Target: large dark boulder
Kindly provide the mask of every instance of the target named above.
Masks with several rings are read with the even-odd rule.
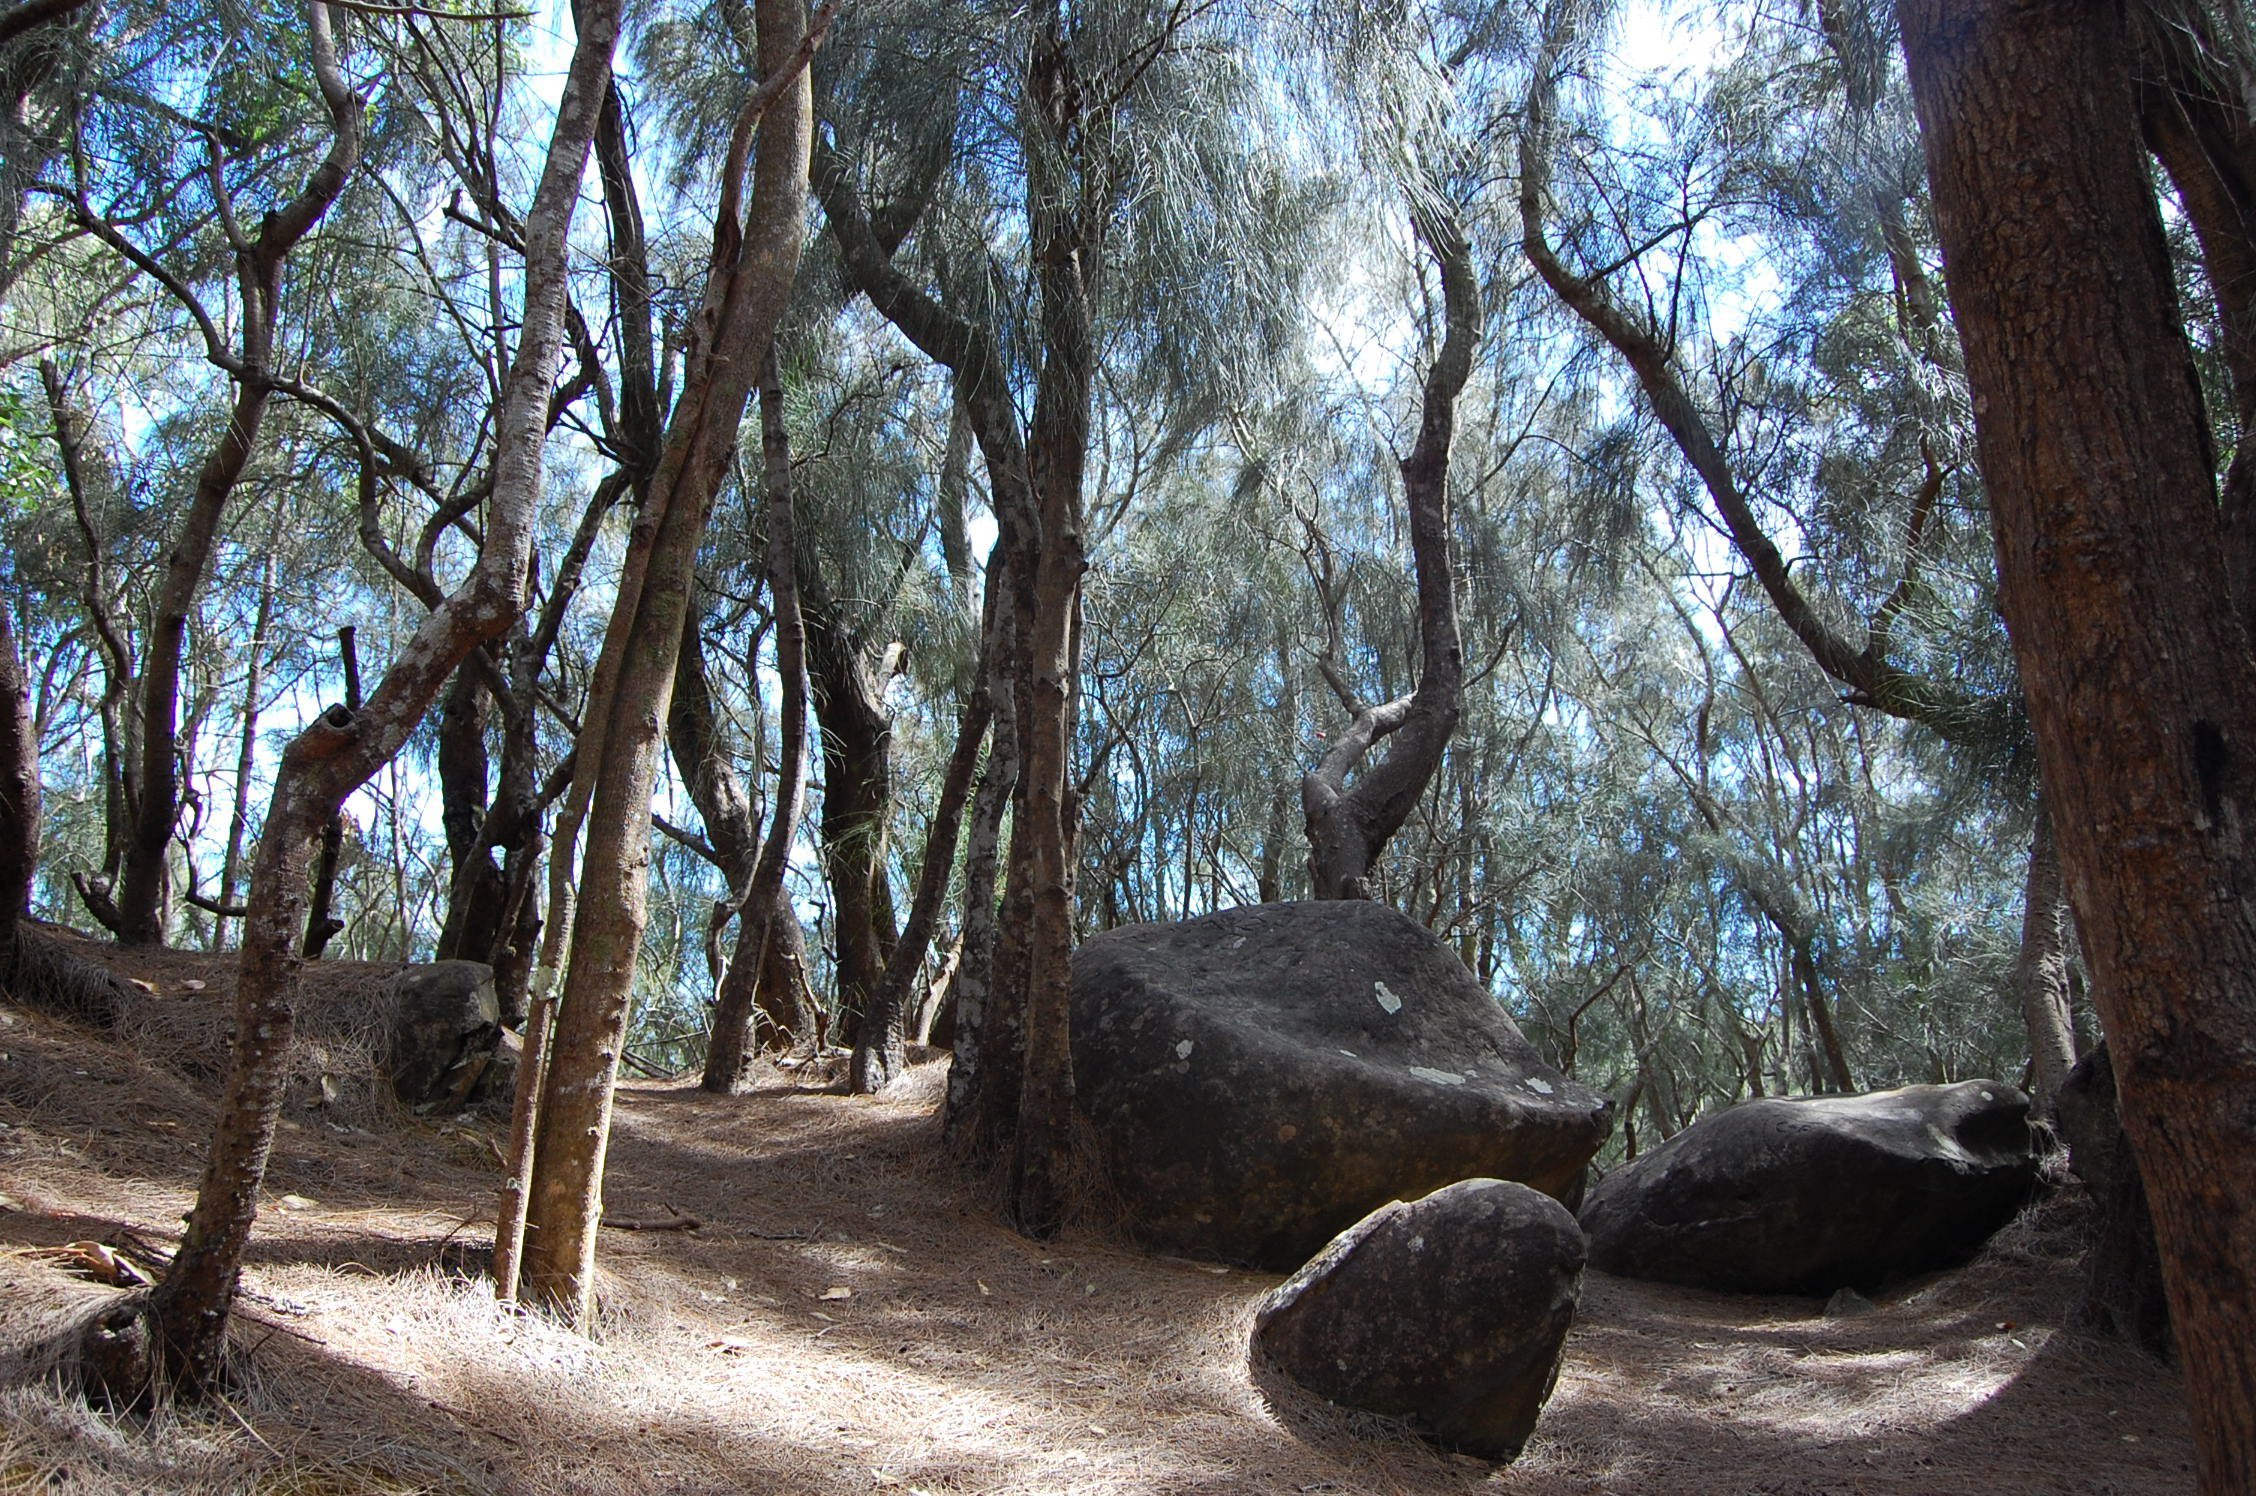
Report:
[[[1446,1446],[1506,1462],[1519,1454],[1553,1388],[1578,1297],[1586,1242],[1572,1215],[1559,1202],[1524,1185],[1470,1178],[1417,1200],[1387,1204],[1349,1229],[1265,1299],[1257,1314],[1253,1346],[1291,1380],[1336,1404],[1409,1419],[1424,1435]]]
[[[1078,1102],[1098,1131],[1133,1234],[1150,1247],[1289,1271],[1377,1206],[1470,1177],[1510,1178],[1559,1197],[1578,1189],[1584,1166],[1611,1129],[1611,1100],[1548,1067],[1448,945],[1394,910],[1366,901],[1264,904],[1174,924],[1124,927],[1089,939],[1074,955],[1073,1046]]]
[[[1598,1183],[1581,1212],[1594,1266],[1619,1275],[1724,1290],[1822,1295],[1962,1263],[2018,1211],[2033,1189],[2037,1164],[2025,1095],[2011,1085],[1977,1080],[1850,1096],[1751,1100],[1704,1119]]]
[[[399,1101],[416,1110],[452,1110],[465,1106],[481,1094],[500,1035],[500,1013],[491,966],[473,961],[450,960],[404,967],[392,985],[392,1008],[380,1064]]]

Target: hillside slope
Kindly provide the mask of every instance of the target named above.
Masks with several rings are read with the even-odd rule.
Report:
[[[1045,1246],[1012,1236],[935,1149],[940,1066],[923,1066],[883,1101],[819,1094],[776,1072],[755,1094],[724,1102],[680,1085],[624,1087],[611,1159],[610,1217],[655,1229],[605,1231],[602,1335],[593,1342],[496,1310],[479,1274],[490,1244],[498,1123],[440,1124],[304,1104],[285,1122],[255,1243],[241,1330],[256,1375],[228,1405],[139,1425],[100,1418],[39,1382],[38,1342],[105,1289],[71,1274],[68,1243],[101,1240],[149,1260],[167,1251],[192,1190],[213,1106],[203,1084],[151,1055],[0,1003],[0,1491],[295,1492],[1086,1492],[2159,1493],[2191,1490],[2191,1448],[2174,1373],[2062,1326],[2075,1294],[2076,1201],[2065,1199],[2012,1229],[1972,1268],[1894,1292],[1874,1315],[1828,1322],[1807,1301],[1733,1298],[1590,1276],[1557,1393],[1528,1452],[1508,1471],[1434,1452],[1387,1425],[1314,1406],[1246,1364],[1251,1309],[1275,1278],[1139,1256],[1086,1228]],[[218,1000],[225,971],[176,955],[149,983],[163,1001]]]

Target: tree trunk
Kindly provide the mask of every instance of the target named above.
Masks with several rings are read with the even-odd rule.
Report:
[[[250,790],[255,764],[257,730],[264,679],[264,669],[275,596],[275,554],[281,538],[281,510],[278,505],[275,524],[270,533],[252,636],[249,644],[239,742],[228,835],[216,900],[222,908],[232,905],[241,872],[248,825]],[[213,949],[226,949],[225,928],[222,924]]]
[[[798,933],[798,920],[783,883],[805,778],[808,689],[805,640],[796,576],[796,531],[789,444],[777,361],[771,352],[761,377],[761,408],[769,582],[774,605],[777,663],[781,696],[778,784],[768,834],[742,896],[737,950],[720,985],[702,1084],[706,1091],[732,1095],[747,1084],[751,1061],[761,1048],[760,1017],[776,1032],[780,1015],[771,1005],[789,1002],[794,976],[784,963],[803,954],[785,948],[785,936]]]
[[[2069,966],[2066,942],[2066,902],[2058,852],[2047,808],[2039,802],[2026,873],[2023,931],[2013,977],[2030,1045],[2033,1099],[2038,1116],[2051,1116],[2061,1088],[2078,1057],[2069,1004]]]
[[[178,717],[180,676],[191,612],[218,536],[223,511],[251,459],[272,391],[270,363],[274,352],[284,260],[330,209],[359,164],[365,129],[362,105],[337,72],[328,33],[329,7],[318,3],[311,9],[317,52],[315,65],[332,133],[328,154],[294,199],[264,217],[255,241],[241,242],[234,256],[241,299],[241,347],[231,360],[236,392],[227,427],[199,468],[191,505],[166,559],[140,677],[138,798],[117,895],[119,939],[130,946],[160,943],[164,935],[169,903],[169,850],[178,808]]]
[[[742,1033],[741,1039],[719,1039],[731,1089],[741,1086],[751,1055],[762,1047],[788,1045],[793,1035],[813,1032],[812,1015],[803,1009],[805,953],[796,915],[778,874],[767,929],[754,932],[743,917],[758,871],[763,841],[748,797],[730,765],[727,742],[714,708],[695,607],[685,624],[668,724],[668,743],[674,762],[700,813],[720,871],[734,899],[716,903],[707,946],[715,968],[714,1035]],[[796,807],[803,778],[805,718],[803,666],[784,674],[800,683],[782,687],[787,701],[784,755],[791,776],[792,826],[783,832],[782,858],[796,829]],[[717,950],[724,926],[732,915],[738,917],[737,958],[722,964]],[[762,387],[763,441],[768,441],[769,407],[766,370]],[[773,435],[784,441],[778,385]],[[769,483],[788,482],[788,467]]]
[[[31,717],[28,686],[17,646],[10,609],[0,602],[0,981],[6,981],[12,968],[21,918],[28,910],[40,843],[41,791],[38,763],[38,744]]]
[[[1320,899],[1371,898],[1370,870],[1387,843],[1405,822],[1437,770],[1462,714],[1463,657],[1455,607],[1448,474],[1456,402],[1469,376],[1482,319],[1469,242],[1450,213],[1422,204],[1413,213],[1420,235],[1440,267],[1444,296],[1443,344],[1425,380],[1419,433],[1411,453],[1401,461],[1417,585],[1422,674],[1413,694],[1375,706],[1363,703],[1336,668],[1329,650],[1320,663],[1354,719],[1301,785],[1309,843],[1312,896]],[[1346,782],[1381,739],[1391,739],[1386,755],[1350,786]]]
[[[822,752],[823,788],[819,833],[825,875],[831,890],[835,942],[836,1009],[843,1042],[859,1047],[863,1019],[879,987],[897,937],[887,858],[891,797],[891,723],[860,643],[832,606],[807,604],[803,587],[806,657]]]
[[[491,764],[487,744],[494,703],[476,660],[458,670],[442,701],[438,723],[436,765],[441,799],[442,823],[451,869],[447,912],[435,954],[440,959],[488,960],[501,938],[509,891],[493,858],[493,841],[485,832],[487,819],[500,807],[488,805]]]
[[[815,41],[800,0],[761,0],[756,8],[762,84],[738,116],[728,151],[704,297],[690,334],[681,390],[642,513],[635,525],[577,751],[591,796],[571,952],[535,1134],[520,1288],[529,1297],[586,1326],[593,1310],[593,1261],[613,1092],[628,1021],[646,904],[650,798],[693,575],[709,503],[733,453],[745,406],[795,278],[803,237],[811,111],[805,67]],[[752,161],[750,199],[744,194],[746,161]]]
[[[991,639],[987,688],[993,714],[990,752],[972,805],[966,850],[962,952],[952,986],[954,1018],[950,1046],[952,1056],[943,1119],[944,1133],[953,1146],[976,1157],[990,1154],[995,1141],[988,1098],[997,1090],[986,1074],[992,1052],[997,1066],[1017,1066],[1022,1052],[1016,1042],[1015,1015],[1006,1015],[1009,1031],[990,1019],[998,945],[997,894],[1002,824],[1014,795],[1018,760],[1015,706],[996,663],[1009,654],[1007,642],[999,633]],[[1002,585],[1000,577],[990,575],[990,589]],[[999,626],[1009,628],[1007,614]]]
[[[870,1003],[854,1050],[848,1085],[849,1093],[868,1094],[883,1090],[906,1066],[906,1023],[911,1011],[911,994],[925,958],[951,878],[960,828],[991,712],[983,685],[965,706],[927,835],[909,922],[893,948]]]
[[[2109,4],[1904,0],[1901,18],[1952,300],[1964,346],[1999,553],[2003,608],[2013,636],[2066,879],[2118,1076],[2123,1116],[2146,1182],[2183,1359],[2204,1493],[2256,1491],[2256,1038],[2256,865],[2248,840],[2256,807],[2256,672],[2224,558],[2209,432],[2137,124],[2122,8]]]
[[[500,637],[518,617],[538,495],[551,373],[562,338],[567,236],[586,150],[606,81],[618,20],[618,0],[582,0],[575,10],[579,34],[536,198],[525,224],[525,325],[496,418],[494,476],[480,558],[457,592],[425,618],[360,714],[331,707],[285,749],[255,860],[236,993],[236,1037],[216,1137],[181,1247],[150,1300],[154,1337],[173,1384],[192,1391],[212,1387],[221,1367],[227,1322],[286,1083],[307,875],[315,837],[348,795],[387,762],[406,741],[455,666],[481,641]],[[315,73],[335,115],[358,111],[336,65],[327,4],[310,10]]]
[[[1086,99],[1058,0],[1037,0],[1026,104],[1044,140],[1030,155],[1027,179],[1032,260],[1039,289],[1042,352],[1027,450],[1033,516],[1022,533],[1031,544],[1028,564],[1016,575],[1024,624],[1016,688],[1022,759],[1008,877],[1030,902],[1018,1005],[1023,1015],[1024,1055],[1012,1173],[1012,1216],[1020,1232],[1043,1239],[1060,1229],[1068,1201],[1074,1089],[1070,1042],[1074,819],[1070,757],[1075,703],[1073,626],[1086,559],[1083,502],[1095,364],[1094,290],[1102,259],[1104,223],[1073,168],[1100,170],[1085,158]]]

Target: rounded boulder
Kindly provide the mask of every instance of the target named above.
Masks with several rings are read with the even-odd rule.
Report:
[[[1418,1200],[1385,1205],[1341,1235],[1262,1303],[1254,1332],[1254,1348],[1294,1382],[1336,1404],[1408,1419],[1424,1436],[1447,1447],[1505,1462],[1519,1455],[1552,1391],[1579,1294],[1586,1242],[1573,1216],[1558,1201],[1524,1186],[1489,1178],[1457,1182]]]
[[[475,1099],[488,1075],[500,1033],[500,1012],[492,967],[463,959],[404,966],[392,985],[392,1009],[382,1061],[383,1072],[401,1103],[417,1110],[454,1110]]]
[[[1149,1247],[1289,1272],[1377,1206],[1475,1176],[1522,1182],[1555,1197],[1570,1197],[1611,1126],[1611,1099],[1551,1069],[1449,946],[1395,910],[1362,900],[1258,905],[1177,923],[1123,927],[1088,939],[1075,954],[1072,1037],[1078,1103],[1097,1131],[1132,1235]]]
[[[1593,1266],[1617,1275],[1728,1291],[1827,1295],[1843,1287],[1869,1289],[1887,1280],[1961,1264],[2020,1210],[2035,1184],[2037,1162],[2025,1093],[1997,1081],[1976,1080],[1947,1085],[1920,1085],[1860,1095],[1748,1100],[1700,1121],[1600,1181],[1580,1212]]]

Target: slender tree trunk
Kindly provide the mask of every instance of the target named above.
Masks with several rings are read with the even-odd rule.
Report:
[[[303,953],[308,960],[321,956],[329,940],[344,929],[344,923],[333,916],[333,907],[336,883],[340,871],[346,826],[341,807],[332,813],[321,828],[319,846],[312,872],[312,894],[307,906]],[[337,631],[344,679],[345,707],[348,714],[359,712],[362,702],[355,626],[347,625]],[[397,900],[404,912],[404,897]]]
[[[797,932],[798,920],[784,887],[790,845],[795,837],[807,755],[807,674],[805,641],[796,572],[796,531],[788,437],[777,361],[771,351],[762,375],[761,406],[769,583],[774,605],[777,664],[781,697],[778,783],[769,829],[743,897],[737,949],[719,990],[702,1086],[707,1091],[730,1095],[744,1088],[759,1044],[760,993],[778,989],[769,973],[798,952],[783,950],[785,934]],[[784,972],[781,988],[788,992],[791,974]]]
[[[803,237],[812,108],[805,70],[815,38],[799,0],[760,0],[756,8],[762,85],[739,116],[728,151],[705,295],[690,336],[682,387],[656,473],[633,534],[578,748],[591,797],[571,950],[535,1136],[520,1289],[584,1326],[593,1310],[592,1270],[613,1093],[627,1026],[647,895],[650,798],[698,550],[712,493],[725,473],[748,398],[794,281]],[[744,194],[746,161],[753,176],[748,200]]]
[[[1376,706],[1364,705],[1325,656],[1326,677],[1350,708],[1353,720],[1302,785],[1314,898],[1371,898],[1370,870],[1385,846],[1408,818],[1437,770],[1461,716],[1464,672],[1451,559],[1448,469],[1456,402],[1469,376],[1482,318],[1469,243],[1454,218],[1439,208],[1421,207],[1413,213],[1421,236],[1441,270],[1445,304],[1443,344],[1425,380],[1419,436],[1401,465],[1416,574],[1422,669],[1418,686],[1410,695]],[[1381,739],[1391,739],[1387,753],[1351,786],[1346,783]]]
[[[111,590],[106,575],[104,539],[97,521],[86,446],[92,422],[72,405],[62,372],[52,358],[42,358],[39,367],[54,428],[54,438],[79,535],[86,552],[82,598],[103,668],[103,689],[98,708],[103,744],[104,838],[101,879],[80,885],[97,920],[114,930],[118,915],[112,896],[130,837],[133,809],[138,803],[135,737],[127,727],[127,705],[132,692],[133,652],[111,609]]]
[[[2154,1218],[2199,1453],[2200,1489],[2215,1496],[2256,1490],[2256,1091],[2256,858],[2249,843],[2256,806],[2256,671],[2227,570],[2208,426],[2137,124],[2122,6],[2091,1],[2037,5],[1991,0],[1905,0],[1899,10],[1999,549],[2003,607],[2015,644],[2062,865],[2118,1076],[2121,1105]]]
[[[2077,1060],[2075,1036],[2069,1008],[2069,966],[2066,939],[2066,899],[2059,858],[2048,810],[2040,801],[2027,866],[2022,937],[2013,977],[2031,1049],[2035,1111],[2041,1116],[2051,1115],[2063,1084]]]
[[[156,944],[163,939],[169,904],[169,850],[178,810],[180,676],[191,613],[221,527],[222,512],[250,462],[272,391],[270,361],[274,352],[284,260],[332,207],[358,165],[365,131],[362,105],[336,72],[334,55],[315,61],[333,138],[327,155],[295,198],[265,217],[255,240],[239,242],[235,257],[241,308],[241,349],[232,359],[235,396],[226,429],[201,464],[189,510],[166,558],[139,679],[139,791],[117,897],[119,939],[129,945]],[[310,10],[321,51],[330,51],[328,5],[316,2]]]
[[[750,1015],[745,1045],[723,1059],[731,1075],[742,1079],[751,1054],[764,1046],[789,1044],[792,1035],[813,1032],[812,1016],[803,1010],[805,954],[796,916],[778,874],[768,927],[754,933],[743,916],[757,873],[763,841],[748,797],[729,763],[729,750],[713,702],[695,607],[685,625],[668,723],[668,743],[674,762],[699,811],[723,878],[735,898],[716,903],[707,942],[715,981],[714,1034],[735,1034]],[[799,705],[785,711],[795,724],[786,733],[785,757],[792,765],[793,828],[785,830],[782,857],[794,830],[805,735],[804,679],[784,688],[787,698],[796,690]],[[738,959],[723,964],[717,952],[724,926],[732,915],[738,916]],[[773,435],[786,442],[778,386]],[[767,373],[763,371],[762,410],[763,428],[768,425]],[[776,481],[788,482],[788,467]]]
[[[440,702],[436,762],[442,808],[442,825],[451,867],[447,912],[435,954],[441,959],[487,960],[500,939],[509,892],[493,856],[494,845],[485,823],[501,807],[488,804],[491,763],[486,742],[494,713],[492,697],[474,660],[460,668]]]
[[[0,600],[0,981],[5,981],[13,967],[20,919],[28,910],[40,842],[41,799],[37,739],[31,717],[28,685],[18,650],[9,606]]]
[[[997,663],[1009,655],[1007,640],[1000,634],[992,636],[987,687],[993,714],[990,751],[972,806],[966,851],[962,952],[953,985],[955,1015],[944,1129],[952,1145],[976,1156],[991,1152],[994,1124],[987,1099],[997,1088],[985,1074],[993,1052],[997,1066],[1018,1064],[1021,1052],[1016,1040],[1014,1014],[995,1022],[991,1005],[999,940],[997,898],[1002,824],[1014,794],[1018,763],[1015,707]],[[990,575],[989,588],[1000,586],[1000,578]],[[1010,627],[1007,613],[998,626]]]
[[[875,1093],[890,1083],[906,1066],[905,1025],[911,1009],[911,995],[951,880],[958,837],[991,713],[986,692],[980,688],[965,706],[926,839],[908,925],[895,944],[869,1006],[853,1056],[848,1089],[855,1094]]]
[[[281,511],[278,506],[276,522],[270,534],[247,663],[238,752],[227,841],[216,901],[223,907],[233,905],[241,871],[248,821],[251,781],[255,766],[256,740],[275,590],[275,553],[280,541]],[[224,923],[214,949],[225,950]]]
[[[221,1366],[226,1327],[285,1088],[310,858],[321,825],[406,742],[453,668],[480,642],[504,635],[521,610],[533,515],[539,494],[549,390],[563,330],[565,246],[589,139],[605,85],[618,21],[618,0],[581,0],[574,17],[580,30],[535,202],[525,224],[525,309],[517,359],[510,369],[496,421],[494,477],[480,558],[458,591],[427,616],[359,714],[331,707],[285,749],[254,865],[236,993],[236,1037],[216,1135],[181,1247],[150,1301],[156,1344],[175,1384],[193,1390],[212,1387]],[[336,63],[327,4],[313,5],[311,29],[316,74],[335,114],[359,114]]]
[[[117,893],[118,938],[128,945],[161,944],[169,911],[169,851],[178,810],[180,676],[190,614],[218,536],[222,511],[252,455],[269,398],[268,386],[256,378],[240,382],[225,433],[200,470],[193,501],[168,556],[139,677],[138,721],[139,769],[135,779],[139,789]],[[270,342],[270,325],[259,333]]]

